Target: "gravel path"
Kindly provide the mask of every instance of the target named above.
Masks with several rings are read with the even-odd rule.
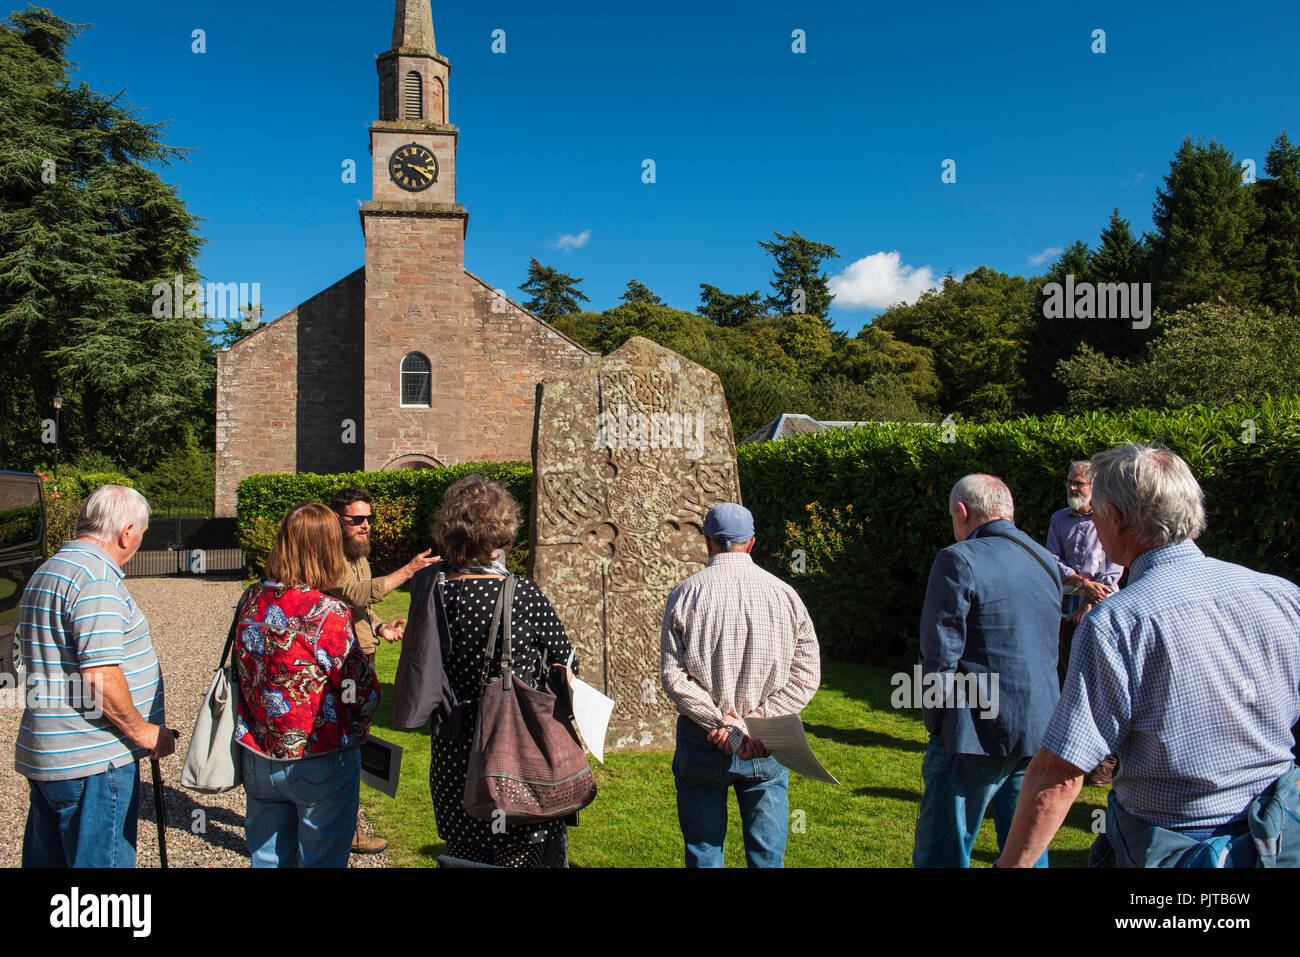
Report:
[[[168,725],[182,731],[176,752],[161,763],[168,828],[166,832],[169,867],[247,867],[250,863],[244,832],[245,795],[242,787],[219,795],[205,795],[180,788],[179,780],[193,720],[209,686],[225,640],[234,606],[244,588],[240,582],[176,578],[129,578],[127,586],[148,617],[152,640],[162,666],[166,691]],[[21,708],[0,708],[0,836],[0,867],[18,867],[29,799],[27,781],[13,769],[13,748],[22,714]],[[155,807],[149,761],[142,761],[138,856],[138,868],[157,868],[159,863]],[[387,853],[350,856],[350,867],[390,867]],[[206,819],[206,833],[195,833],[196,823]],[[362,827],[371,832],[362,815]]]

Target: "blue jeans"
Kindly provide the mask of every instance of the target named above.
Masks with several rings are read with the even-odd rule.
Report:
[[[745,761],[721,750],[707,740],[707,732],[689,718],[679,716],[673,768],[676,784],[678,816],[685,844],[685,867],[723,867],[723,845],[726,831],[728,790],[735,787],[740,809],[747,864],[751,867],[782,867],[788,828],[788,770],[770,757]]]
[[[37,868],[135,868],[139,789],[138,764],[133,761],[111,771],[106,764],[103,770],[88,776],[57,781],[30,781],[30,802],[23,842],[22,866]]]
[[[922,772],[924,788],[918,819],[913,852],[913,867],[968,867],[979,828],[986,811],[992,805],[999,851],[1003,849],[1010,830],[1029,757],[997,757],[950,753],[937,735],[931,737],[924,756]],[[1048,855],[1045,850],[1034,867],[1048,867]]]
[[[360,749],[353,748],[314,757],[288,761],[274,761],[245,749],[242,757],[244,782],[247,799],[245,830],[253,867],[346,867],[355,830],[359,800]]]

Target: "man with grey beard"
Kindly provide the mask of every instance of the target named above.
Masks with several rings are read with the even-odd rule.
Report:
[[[431,550],[426,550],[392,573],[379,578],[372,577],[368,561],[370,550],[369,534],[374,520],[370,493],[365,488],[351,487],[339,491],[332,498],[331,507],[339,517],[342,532],[343,546],[348,568],[344,577],[329,593],[348,603],[358,643],[373,667],[380,636],[391,643],[402,639],[406,619],[399,619],[390,623],[381,623],[369,608],[384,599],[389,592],[408,581],[418,571],[440,560],[440,556],[430,556]],[[379,853],[387,847],[387,841],[365,835],[357,828],[352,847],[353,853]]]
[[[1073,636],[1079,622],[1099,601],[1116,592],[1124,567],[1108,560],[1099,541],[1094,523],[1091,500],[1091,463],[1087,460],[1071,462],[1066,483],[1068,508],[1057,511],[1051,517],[1046,547],[1055,559],[1066,593],[1063,601],[1058,653],[1058,681],[1063,685],[1069,664]],[[1090,773],[1090,783],[1096,786],[1110,786],[1116,761],[1112,755]]]

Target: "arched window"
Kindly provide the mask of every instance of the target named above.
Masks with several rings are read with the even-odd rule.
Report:
[[[445,106],[445,88],[441,77],[433,76],[431,86],[431,101],[430,118],[436,121],[444,123],[448,122]]]
[[[411,71],[406,74],[404,86],[404,99],[405,117],[409,119],[423,119],[423,95],[421,75],[416,71]]]
[[[431,407],[431,365],[428,359],[420,353],[410,353],[401,362],[401,407]]]

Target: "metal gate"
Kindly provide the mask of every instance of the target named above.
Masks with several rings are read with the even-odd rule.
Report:
[[[217,574],[224,576],[242,573],[245,566],[245,557],[236,540],[234,519],[214,517],[212,503],[200,501],[151,501],[150,522],[140,549],[123,569],[127,577],[168,576],[174,575],[197,576]]]

